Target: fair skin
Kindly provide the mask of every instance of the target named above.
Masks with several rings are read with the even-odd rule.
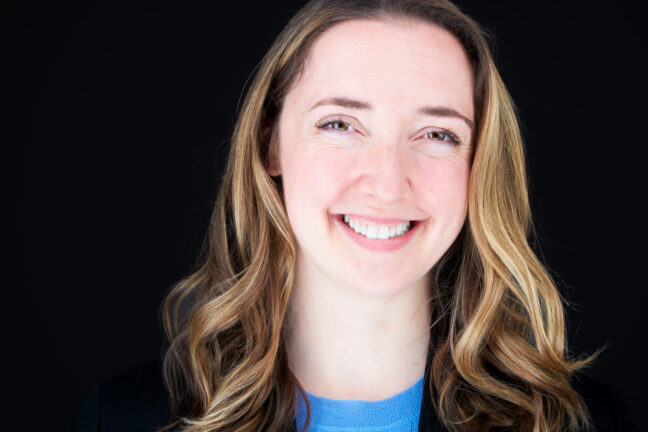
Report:
[[[336,25],[315,40],[301,76],[285,97],[268,167],[269,174],[282,176],[286,209],[297,243],[295,282],[288,315],[286,338],[290,367],[304,388],[315,395],[336,399],[381,400],[393,395],[415,383],[424,373],[431,319],[428,304],[431,268],[452,244],[465,222],[470,168],[473,109],[472,73],[470,63],[459,42],[451,34],[437,26],[418,21],[353,20]]]

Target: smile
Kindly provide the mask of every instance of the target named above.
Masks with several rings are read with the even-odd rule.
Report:
[[[352,229],[358,234],[362,235],[368,239],[374,239],[387,240],[387,239],[399,237],[407,233],[410,229],[411,224],[409,221],[392,225],[378,225],[370,223],[362,223],[353,219],[349,215],[344,215],[343,219],[345,224]]]

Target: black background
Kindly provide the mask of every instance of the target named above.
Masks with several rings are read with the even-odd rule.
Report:
[[[193,269],[204,237],[238,103],[247,80],[272,41],[302,2],[207,2],[200,4],[160,2],[121,4],[106,1],[76,4],[49,2],[4,5],[2,12],[2,138],[9,194],[19,202],[3,210],[12,223],[6,225],[8,237],[20,241],[7,263],[2,303],[4,325],[2,413],[14,425],[5,430],[66,430],[71,426],[82,395],[94,384],[161,355],[163,344],[158,307],[171,285]],[[636,421],[645,400],[645,327],[644,237],[640,207],[646,197],[641,183],[645,122],[639,90],[644,79],[639,59],[645,55],[637,12],[621,2],[598,6],[591,2],[465,1],[458,4],[495,35],[496,61],[520,112],[527,149],[531,199],[545,260],[569,303],[569,337],[574,355],[588,354],[609,343],[590,373],[620,391]]]

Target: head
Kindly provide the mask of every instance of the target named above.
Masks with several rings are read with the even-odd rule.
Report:
[[[404,287],[422,278],[445,253],[463,228],[468,206],[471,165],[481,163],[482,122],[492,95],[488,91],[493,68],[488,47],[478,26],[447,1],[390,1],[311,2],[290,22],[264,60],[251,87],[240,118],[230,162],[239,169],[232,181],[255,179],[254,183],[240,184],[240,190],[274,198],[268,212],[299,265],[330,278],[336,276],[322,267],[325,262],[337,267],[338,284],[345,281],[357,288],[370,282],[376,289],[368,295],[390,295],[396,287]],[[370,226],[374,216],[376,227],[408,222],[411,228],[427,232],[423,244],[410,244],[395,262],[392,254],[374,254],[370,262],[357,255],[340,256],[338,248],[323,249],[346,216],[355,216],[360,225]],[[342,138],[330,129],[350,126],[359,134]],[[364,104],[334,109],[336,96]],[[342,123],[316,129],[342,112]],[[433,133],[435,145],[422,147],[421,135],[428,137]],[[412,250],[418,250],[419,262],[411,262]],[[419,48],[415,55],[407,55],[412,43]],[[520,183],[513,186],[525,189],[523,170]],[[494,137],[487,137],[496,145],[506,145]],[[453,139],[462,143],[454,149],[449,144]],[[494,174],[487,167],[476,172]],[[312,146],[296,145],[307,140]],[[315,130],[323,132],[315,138]]]
[[[202,268],[176,286],[167,299],[167,334],[172,344],[166,358],[166,381],[172,395],[192,394],[184,415],[196,421],[188,430],[234,430],[243,423],[251,430],[284,430],[292,421],[295,381],[286,360],[282,333],[297,269],[324,277],[370,297],[393,295],[421,281],[428,285],[436,330],[432,338],[435,351],[429,383],[444,421],[454,430],[483,430],[493,426],[533,426],[534,430],[557,429],[567,415],[574,426],[584,415],[580,401],[568,385],[568,375],[580,365],[555,362],[565,352],[561,303],[554,286],[526,241],[530,223],[523,148],[513,106],[494,65],[484,36],[478,25],[446,0],[316,0],[308,2],[290,21],[265,56],[248,91],[234,131],[228,163],[212,222],[209,256]],[[406,234],[385,243],[401,251],[396,262],[388,262],[383,255],[360,252],[377,246],[349,230],[347,216],[362,225],[410,223],[408,229],[421,231],[416,242]],[[174,307],[193,292],[196,300],[184,324],[173,320]],[[560,371],[532,384],[529,379],[545,373],[542,367]],[[355,242],[362,248],[338,254],[343,242]],[[562,395],[542,405],[546,393]],[[506,357],[514,345],[521,358]],[[375,50],[377,43],[386,50],[381,56]],[[374,289],[363,288],[369,279]]]
[[[335,287],[356,295],[385,298],[394,296],[408,290],[420,300],[425,299],[429,284],[429,271],[454,242],[466,219],[472,145],[473,103],[473,74],[469,59],[459,41],[445,29],[421,20],[387,16],[375,19],[355,19],[336,24],[318,37],[310,48],[306,61],[283,101],[279,117],[274,125],[267,163],[270,175],[281,176],[284,203],[297,248],[295,290],[304,284]]]

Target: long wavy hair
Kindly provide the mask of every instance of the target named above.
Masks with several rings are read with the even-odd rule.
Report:
[[[456,241],[433,269],[430,299],[433,321],[427,382],[442,423],[451,431],[482,431],[500,427],[513,431],[578,430],[589,425],[585,404],[569,383],[573,373],[589,361],[570,359],[566,344],[563,303],[554,283],[528,243],[532,227],[526,180],[524,150],[514,106],[495,66],[483,30],[447,0],[316,0],[308,2],[288,23],[262,61],[246,95],[232,136],[230,154],[211,221],[208,251],[199,269],[175,285],[164,302],[163,321],[169,344],[164,360],[164,377],[176,421],[168,426],[187,431],[285,431],[294,425],[296,391],[304,392],[288,366],[283,331],[292,287],[296,253],[295,242],[283,203],[280,180],[270,177],[266,169],[269,148],[285,96],[302,71],[310,48],[317,37],[337,23],[355,19],[390,19],[421,20],[446,29],[458,39],[470,59],[474,75],[475,132],[469,191],[468,217]]]

